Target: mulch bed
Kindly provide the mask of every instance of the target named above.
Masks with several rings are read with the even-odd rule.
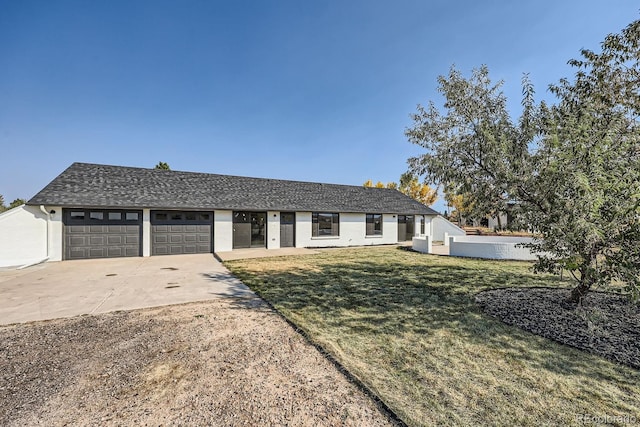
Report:
[[[591,292],[584,298],[582,307],[566,302],[571,290],[547,288],[506,288],[480,292],[476,297],[476,301],[484,312],[499,319],[507,324],[516,326],[533,333],[588,352],[599,355],[613,361],[640,369],[640,305],[634,304],[623,296],[601,292]]]

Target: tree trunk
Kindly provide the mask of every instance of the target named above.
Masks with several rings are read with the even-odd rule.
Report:
[[[500,212],[498,212],[496,216],[498,224],[498,231],[501,231],[502,229],[502,224],[500,214]]]
[[[587,294],[590,290],[591,284],[586,282],[584,279],[576,287],[572,289],[571,294],[568,301],[575,304],[581,305],[583,299]]]

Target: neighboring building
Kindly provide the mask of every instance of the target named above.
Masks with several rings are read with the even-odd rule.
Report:
[[[342,185],[267,179],[80,163],[74,163],[19,209],[19,213],[0,214],[0,235],[9,236],[0,242],[0,266],[15,265],[46,259],[51,261],[93,258],[222,252],[243,248],[322,247],[391,244],[411,240],[414,235],[434,234],[432,221],[439,213],[395,190]]]

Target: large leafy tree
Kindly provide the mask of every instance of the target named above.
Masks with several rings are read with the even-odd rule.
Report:
[[[444,186],[457,194],[467,194],[472,198],[473,214],[480,216],[504,211],[509,200],[505,183],[514,148],[514,128],[506,108],[506,98],[501,90],[502,82],[492,83],[486,65],[474,70],[468,80],[453,66],[448,75],[438,77],[438,90],[445,98],[443,114],[432,101],[426,107],[418,105],[417,112],[411,116],[415,124],[404,132],[410,141],[427,149],[425,154],[408,160],[411,173],[425,176],[425,181]]]
[[[459,226],[463,226],[462,221],[463,218],[466,218],[472,215],[473,209],[473,203],[470,201],[471,197],[467,194],[456,194],[455,192],[445,191],[445,199],[448,205],[452,207],[453,211],[449,214],[454,217],[455,217]]]
[[[396,182],[389,182],[385,184],[379,181],[375,184],[369,179],[362,185],[365,187],[386,188],[395,189],[425,205],[430,206],[437,200],[437,189],[432,189],[428,184],[419,182],[418,177],[408,172],[401,175],[399,184]]]
[[[430,206],[435,203],[438,197],[437,194],[437,189],[434,189],[424,182],[419,181],[418,177],[409,172],[407,172],[401,175],[398,190],[403,193],[425,205]]]
[[[414,127],[406,131],[409,140],[426,148],[425,155],[408,160],[411,168],[418,173],[424,173],[431,182],[442,183],[456,194],[470,194],[476,209],[487,212],[502,210],[509,201],[517,201],[516,215],[522,223],[540,234],[540,239],[530,246],[540,256],[535,268],[544,271],[568,270],[577,282],[570,299],[578,303],[593,286],[615,282],[625,284],[629,294],[637,299],[640,295],[640,140],[639,111],[640,107],[640,21],[634,21],[620,33],[607,36],[600,52],[581,50],[582,59],[569,61],[577,70],[573,80],[564,79],[549,88],[558,98],[556,105],[534,104],[534,91],[525,75],[523,83],[522,116],[514,123],[506,112],[505,101],[499,85],[491,84],[486,67],[475,70],[467,81],[453,68],[448,77],[439,77],[440,90],[445,97],[446,114],[442,115],[432,102],[427,108],[419,107],[414,117]]]
[[[527,191],[517,191],[522,217],[544,237],[531,247],[541,253],[537,268],[546,271],[568,270],[577,282],[571,297],[572,301],[579,302],[593,286],[616,282],[625,284],[630,295],[636,299],[640,296],[640,115],[640,21],[635,21],[620,33],[607,36],[599,53],[582,49],[582,59],[569,61],[577,69],[574,80],[564,79],[549,88],[560,100],[556,105],[541,110],[541,139],[530,161],[534,173],[520,176],[521,187]]]

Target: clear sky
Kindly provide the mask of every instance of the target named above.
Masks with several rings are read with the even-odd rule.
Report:
[[[439,102],[436,79],[454,64],[468,76],[471,69],[486,63],[494,79],[503,79],[514,116],[519,113],[521,75],[527,71],[537,88],[537,97],[549,99],[547,85],[573,72],[565,63],[583,48],[598,49],[606,33],[617,32],[639,17],[639,1],[542,0],[534,1],[438,1],[416,0],[230,1],[0,0],[0,191],[7,203],[18,197],[29,199],[74,161],[145,167],[164,161],[177,170],[361,185],[366,180],[396,181],[406,169],[406,158],[421,153],[403,134],[418,103]],[[442,201],[433,207],[444,210]]]

